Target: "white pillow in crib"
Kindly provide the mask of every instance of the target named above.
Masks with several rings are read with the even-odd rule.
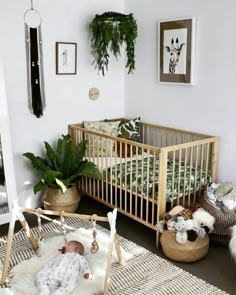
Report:
[[[88,139],[86,156],[94,157],[109,156],[114,156],[114,146],[115,142],[112,140],[105,138],[101,136],[96,136],[91,134],[87,134],[85,138],[87,141]],[[84,128],[87,129],[105,134],[116,137],[118,136],[118,128],[121,121],[110,121],[106,122],[102,121],[84,121]]]

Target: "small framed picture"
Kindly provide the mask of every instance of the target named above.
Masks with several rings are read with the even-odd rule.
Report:
[[[194,65],[195,43],[195,18],[185,18],[181,19],[159,21],[158,26],[158,83],[185,84],[189,84],[190,85],[194,83],[193,75],[194,73]]]
[[[56,42],[56,74],[59,75],[75,75],[77,71],[77,43],[61,42]]]

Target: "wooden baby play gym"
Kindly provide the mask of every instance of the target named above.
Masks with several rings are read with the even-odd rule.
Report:
[[[91,221],[92,225],[91,249],[91,253],[96,255],[97,251],[99,251],[99,245],[96,239],[97,232],[96,231],[96,222],[99,221],[104,222],[108,222],[110,226],[109,242],[107,252],[106,268],[104,284],[103,293],[108,294],[111,264],[111,259],[113,248],[114,243],[117,256],[118,263],[122,263],[121,251],[116,230],[116,225],[117,209],[113,210],[113,212],[109,212],[106,217],[94,215],[87,215],[72,213],[44,210],[40,208],[36,209],[24,208],[19,208],[15,202],[12,217],[10,223],[6,246],[6,251],[4,259],[1,281],[2,288],[6,283],[7,276],[11,251],[11,248],[14,232],[15,223],[17,216],[26,234],[29,239],[31,240],[32,246],[36,253],[39,248],[43,247],[44,239],[42,232],[41,218],[49,220],[54,223],[59,224],[61,229],[61,235],[63,235],[66,242],[65,228],[68,227],[64,222],[64,218],[68,218],[68,217]],[[31,213],[36,215],[38,220],[38,237],[34,237],[29,226],[24,217],[23,212]],[[51,219],[45,215],[49,215],[60,216],[59,220],[57,219]]]

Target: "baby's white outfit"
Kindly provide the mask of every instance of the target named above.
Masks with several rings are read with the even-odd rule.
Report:
[[[40,292],[39,295],[46,295],[50,294],[57,295],[63,295],[70,294],[76,286],[76,283],[79,273],[83,275],[88,272],[91,276],[89,267],[85,257],[75,252],[66,252],[68,253],[58,255],[53,259],[46,264],[36,275],[36,283],[38,288]]]

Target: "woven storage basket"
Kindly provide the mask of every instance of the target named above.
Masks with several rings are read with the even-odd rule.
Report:
[[[229,210],[228,212],[224,212],[218,207],[211,202],[209,200],[205,193],[200,199],[200,203],[206,211],[210,213],[211,215],[215,217],[214,229],[211,234],[210,238],[214,243],[227,246],[230,239],[230,227],[231,227],[236,224],[236,211],[234,210]]]
[[[198,239],[198,238],[193,242],[187,241],[186,243],[182,244],[176,242],[176,234],[173,232],[168,231],[164,231],[161,235],[160,241],[161,243],[162,249],[165,255],[166,256],[171,259],[176,261],[185,262],[194,262],[199,260],[205,256],[208,252],[209,246],[209,239],[207,235],[206,236],[206,237],[202,239]]]
[[[80,200],[80,196],[76,186],[72,186],[71,188],[68,188],[64,194],[58,189],[47,187],[43,196],[42,201],[43,199],[44,208],[47,210],[57,211],[61,212],[63,210],[67,212],[73,213],[77,210]]]

